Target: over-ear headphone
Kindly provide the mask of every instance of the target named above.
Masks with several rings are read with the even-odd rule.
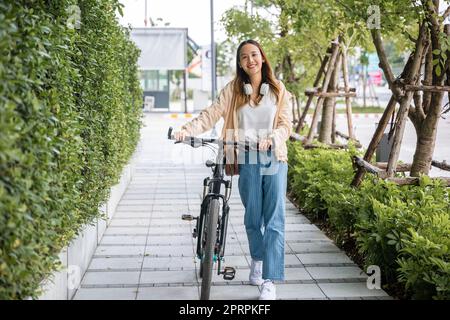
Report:
[[[269,90],[269,84],[267,83],[262,83],[261,87],[260,88],[260,94],[264,96],[265,94],[266,96]],[[244,91],[246,95],[250,95],[253,93],[253,89],[250,83],[245,83],[244,86]]]

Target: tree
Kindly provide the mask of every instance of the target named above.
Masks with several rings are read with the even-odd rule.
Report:
[[[347,50],[350,46],[359,43],[367,43],[368,33],[364,31],[343,19],[344,14],[334,1],[324,0],[313,1],[305,0],[254,0],[252,13],[247,12],[248,7],[230,9],[223,16],[222,21],[229,36],[239,41],[249,38],[254,38],[262,44],[274,66],[276,76],[282,78],[287,88],[294,95],[298,106],[300,94],[306,87],[312,83],[317,74],[331,40],[341,36],[343,46],[342,50]],[[320,140],[324,140],[332,130],[331,121],[326,120],[322,122]],[[335,98],[327,98],[323,108],[324,115],[331,115],[335,104]],[[330,90],[335,90],[338,82],[333,80]]]
[[[396,103],[400,105],[396,120],[393,144],[393,150],[390,157],[387,172],[388,176],[392,176],[396,167],[401,143],[405,127],[406,116],[413,122],[417,136],[417,142],[410,175],[415,176],[422,174],[428,174],[430,167],[435,144],[438,120],[442,112],[442,103],[444,92],[448,92],[448,88],[442,87],[450,81],[448,53],[450,47],[449,32],[449,25],[444,26],[444,20],[450,13],[449,9],[439,14],[439,0],[406,1],[408,0],[381,0],[376,2],[379,13],[375,18],[379,19],[380,25],[369,30],[379,58],[380,64],[393,95],[391,102],[387,108],[387,112],[394,113]],[[412,50],[408,60],[399,76],[395,77],[385,51],[382,35],[389,37],[404,37],[409,43]],[[367,8],[375,2],[368,0],[355,2],[347,0],[338,1],[348,20],[360,23],[374,17],[368,15]],[[368,162],[371,156],[367,153],[365,158]]]

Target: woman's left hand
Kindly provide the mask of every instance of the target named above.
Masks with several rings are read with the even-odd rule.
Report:
[[[259,150],[261,151],[265,151],[269,149],[269,148],[272,144],[272,139],[262,139],[259,143]]]

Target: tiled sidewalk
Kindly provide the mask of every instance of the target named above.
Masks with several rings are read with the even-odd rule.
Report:
[[[142,131],[142,137],[138,155],[138,163],[132,181],[120,202],[115,215],[94,255],[90,265],[74,298],[76,299],[199,299],[199,286],[202,280],[198,278],[199,263],[194,254],[195,239],[191,235],[194,222],[181,221],[183,212],[198,216],[203,179],[211,172],[201,163],[189,164],[202,150],[183,145],[176,145],[166,139],[166,133],[169,126],[177,127],[185,120],[171,119],[163,114],[149,114],[145,120],[146,126]],[[367,290],[366,281],[367,276],[316,227],[312,224],[286,199],[286,278],[284,282],[277,284],[278,299],[390,299],[383,290]],[[237,178],[233,178],[234,187],[230,203],[230,216],[225,261],[224,265],[236,267],[236,278],[226,282],[222,277],[214,276],[211,292],[211,299],[258,299],[259,288],[248,284],[250,256],[243,221],[244,210],[237,189]]]

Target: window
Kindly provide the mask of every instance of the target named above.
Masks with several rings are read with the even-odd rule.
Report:
[[[165,71],[159,70],[145,70],[141,72],[141,78],[140,80],[142,89],[145,91],[164,91],[162,92],[168,91],[168,71],[164,70]]]

